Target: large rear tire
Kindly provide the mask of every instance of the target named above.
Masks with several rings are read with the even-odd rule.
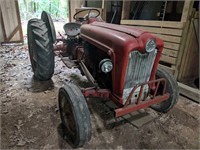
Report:
[[[83,95],[79,88],[73,84],[70,83],[64,86],[65,87],[60,88],[58,97],[60,114],[63,127],[64,136],[66,136],[68,141],[70,145],[74,148],[82,147],[85,143],[91,139],[92,131],[91,126],[91,122],[89,110],[87,104]]]
[[[53,76],[54,70],[54,58],[53,45],[51,37],[51,34],[45,23],[42,20],[38,19],[30,19],[28,23],[28,28],[27,34],[28,32],[28,42],[29,54],[32,67],[34,74],[34,76],[39,80],[43,80],[41,81],[48,80]]]
[[[179,94],[179,90],[178,85],[176,81],[172,75],[165,70],[161,68],[158,68],[156,74],[156,79],[161,78],[165,78],[166,80],[166,92],[170,94],[170,95],[169,99],[158,104],[152,105],[151,107],[155,110],[160,112],[164,112],[164,113],[169,111],[169,110],[173,108],[173,107],[177,102]],[[162,83],[159,87],[158,92],[160,91],[161,92],[163,88],[163,87]]]

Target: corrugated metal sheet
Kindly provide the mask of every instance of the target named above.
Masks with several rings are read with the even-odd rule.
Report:
[[[0,0],[0,6],[2,14],[2,18],[3,18],[1,23],[0,30],[3,31],[5,30],[6,37],[4,42],[9,42],[22,41],[23,39],[23,37],[21,28],[21,24],[19,14],[18,4],[17,0]],[[3,29],[2,22],[4,26],[4,28]],[[1,40],[2,42],[2,37]]]

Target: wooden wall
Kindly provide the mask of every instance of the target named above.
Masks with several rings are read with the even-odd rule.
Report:
[[[21,22],[18,5],[18,1],[16,0],[0,0],[0,9],[1,15],[0,20],[1,18],[0,31],[1,32],[0,41],[3,42],[7,43],[14,42],[23,42],[23,35],[22,31]]]

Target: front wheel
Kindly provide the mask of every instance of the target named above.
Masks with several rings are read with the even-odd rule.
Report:
[[[71,146],[75,148],[82,147],[85,143],[91,139],[91,130],[92,132],[91,126],[91,122],[89,110],[87,104],[83,95],[79,88],[73,84],[70,83],[64,86],[65,87],[60,88],[58,97],[60,114],[63,127],[64,136],[66,136],[68,141]]]
[[[176,103],[178,99],[179,94],[179,90],[178,85],[176,81],[171,74],[170,74],[165,70],[161,68],[158,68],[156,74],[156,79],[163,78],[167,79],[166,80],[166,92],[170,94],[170,95],[169,99],[158,104],[152,105],[151,107],[155,110],[161,112],[168,112]],[[163,87],[162,83],[159,87],[158,92],[160,91],[161,92],[163,88]]]

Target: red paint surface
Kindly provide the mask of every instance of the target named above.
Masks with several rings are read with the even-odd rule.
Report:
[[[94,22],[90,24],[86,24],[82,25],[81,30],[81,35],[80,33],[81,38],[89,42],[97,47],[102,50],[108,53],[110,56],[114,66],[112,72],[112,83],[113,91],[111,91],[112,95],[110,97],[113,101],[119,105],[122,104],[122,99],[124,87],[124,84],[126,73],[129,57],[129,53],[132,51],[140,51],[141,53],[145,53],[145,45],[147,41],[153,38],[156,41],[158,50],[156,58],[153,67],[151,75],[150,80],[154,80],[155,74],[157,69],[158,63],[160,59],[163,48],[163,41],[157,37],[156,37],[152,35],[148,32],[138,29],[134,27],[121,25],[116,25],[100,22]]]

